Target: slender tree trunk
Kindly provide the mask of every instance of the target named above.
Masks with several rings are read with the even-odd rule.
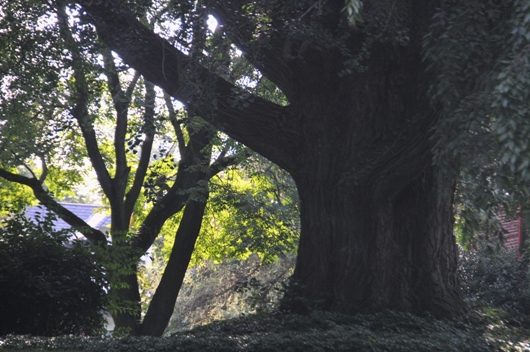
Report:
[[[136,336],[138,333],[140,318],[140,297],[137,276],[136,265],[131,269],[133,272],[119,277],[119,284],[120,288],[114,289],[117,297],[117,303],[119,306],[119,310],[112,315],[115,325],[115,331],[123,330],[131,335]]]
[[[176,184],[182,184],[180,189],[198,192],[189,198],[185,208],[175,236],[175,240],[170,257],[161,280],[154,294],[142,323],[139,327],[138,335],[161,336],[166,328],[173,313],[175,304],[194,249],[195,243],[199,235],[209,194],[207,183],[211,174],[204,169],[208,168],[211,155],[211,143],[214,133],[207,127],[190,135],[190,141],[186,148],[186,154],[180,162]]]
[[[152,299],[147,313],[141,325],[139,332],[140,335],[154,336],[161,337],[173,313],[177,297],[183,282],[185,274],[193,252],[195,244],[200,232],[203,217],[206,205],[206,200],[202,201],[190,201],[187,205],[184,211],[183,216],[176,234],[176,237],[170,257],[161,280]]]

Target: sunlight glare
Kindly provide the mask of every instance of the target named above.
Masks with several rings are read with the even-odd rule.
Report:
[[[207,22],[208,28],[212,33],[214,33],[217,27],[218,22],[217,21],[214,17],[210,15],[208,18]]]

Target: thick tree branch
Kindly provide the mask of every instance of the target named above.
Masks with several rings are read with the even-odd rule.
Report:
[[[132,94],[134,90],[141,75],[139,72],[135,71],[135,73],[125,92],[125,99],[129,102],[129,106],[132,98]]]
[[[200,181],[206,181],[228,167],[237,164],[241,159],[241,154],[219,158],[210,166],[207,174],[190,170],[190,165],[183,163],[179,165],[179,169],[176,181],[164,197],[156,203],[154,207],[144,221],[138,233],[134,242],[135,246],[145,253],[158,235],[164,222],[171,216],[182,210],[189,200],[190,190],[199,186]]]
[[[108,87],[110,91],[115,109],[118,113],[122,110],[128,108],[129,102],[124,99],[125,97],[119,80],[119,76],[117,70],[112,54],[107,48],[103,47],[101,51],[103,58],[105,73],[107,80]]]
[[[45,157],[43,154],[39,155],[39,159],[41,160],[42,166],[42,170],[41,174],[38,179],[40,183],[43,183],[45,180],[48,174],[48,168]]]
[[[96,135],[92,124],[88,116],[88,111],[87,107],[88,101],[88,85],[82,67],[82,58],[78,46],[69,29],[67,20],[68,18],[63,4],[58,9],[58,22],[61,30],[61,34],[68,44],[72,57],[72,65],[74,70],[75,84],[75,104],[71,112],[72,116],[75,118],[79,125],[85,142],[88,155],[96,173],[99,182],[106,196],[110,199],[112,198],[112,181],[98,147]]]
[[[57,202],[43,187],[37,178],[31,178],[9,172],[9,171],[0,168],[0,176],[6,180],[27,186],[31,188],[35,196],[45,207],[59,216],[63,220],[86,237],[90,241],[95,244],[102,246],[106,245],[106,236],[100,231],[93,228],[80,218]]]
[[[192,134],[190,141],[186,147],[186,154],[191,157],[181,159],[178,168],[176,180],[168,191],[161,199],[157,201],[153,208],[146,217],[133,242],[135,247],[143,252],[147,251],[160,232],[162,226],[167,219],[178,212],[182,210],[189,200],[191,193],[203,187],[200,183],[209,179],[209,174],[207,169],[207,165],[210,159],[210,155],[212,134],[208,127],[206,127]],[[198,166],[204,166],[204,169]]]
[[[180,155],[184,157],[186,152],[184,135],[179,123],[177,119],[177,115],[172,102],[170,95],[164,92],[164,98],[168,109],[169,117],[171,123],[175,132],[177,140]]]
[[[116,113],[116,123],[114,139],[114,147],[116,163],[116,171],[112,181],[114,186],[113,188],[115,200],[110,199],[111,203],[122,203],[127,183],[128,176],[130,169],[127,164],[127,160],[125,146],[125,140],[128,123],[128,110],[130,105],[130,101],[126,96],[122,88],[114,60],[110,51],[106,47],[102,52],[104,59],[105,71],[114,106]],[[131,92],[135,89],[131,83],[128,88]],[[133,79],[132,83],[136,84],[137,80]]]
[[[290,118],[284,108],[262,98],[250,95],[201,66],[192,64],[190,58],[135,19],[122,2],[117,0],[104,2],[79,0],[84,9],[89,13],[101,39],[114,51],[120,55],[123,61],[140,72],[147,79],[161,87],[169,94],[193,109],[196,113],[235,139],[248,146],[283,167],[287,167],[292,163],[283,151],[294,139],[299,140],[299,131],[295,128],[285,128],[286,122]]]
[[[286,43],[291,42],[277,31],[268,36],[266,45],[256,45],[254,36],[255,28],[254,21],[250,20],[241,9],[237,7],[237,2],[213,0],[208,2],[210,12],[216,19],[220,27],[228,33],[229,37],[236,46],[242,51],[244,56],[260,70],[268,79],[276,84],[289,99],[294,91],[293,83],[293,73],[288,64],[296,58],[289,53],[287,58],[285,54]]]
[[[155,130],[154,122],[155,108],[154,110],[156,94],[154,86],[151,82],[145,81],[145,100],[144,123],[143,129],[144,131],[144,139],[141,148],[139,164],[134,176],[133,184],[131,188],[128,192],[125,199],[125,211],[126,217],[130,218],[139,195],[146,175],[150,160],[153,145]]]
[[[242,159],[249,157],[252,153],[250,150],[246,149],[239,153],[234,155],[224,156],[226,155],[221,155],[211,164],[210,169],[210,177],[214,176],[220,172],[231,166],[236,165],[241,162]]]
[[[135,238],[132,242],[134,247],[145,253],[154,242],[166,220],[183,209],[186,203],[189,198],[189,194],[183,190],[180,186],[177,186],[177,180],[174,185],[168,191],[154,206],[146,217],[137,233]],[[180,181],[179,183],[184,183],[184,181]]]

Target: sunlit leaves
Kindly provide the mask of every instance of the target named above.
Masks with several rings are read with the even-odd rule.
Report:
[[[226,257],[245,259],[252,253],[257,253],[263,261],[269,262],[275,259],[280,253],[294,252],[297,246],[299,232],[298,203],[296,189],[290,177],[273,165],[263,160],[251,164],[251,168],[231,170],[217,178],[212,179],[210,202],[208,207],[209,215],[203,224],[203,232],[196,247],[196,258],[208,259],[220,261]]]
[[[10,182],[0,179],[0,219],[1,219],[15,212],[21,211],[23,209],[28,205],[34,203],[33,195],[30,189],[24,186],[14,183]]]
[[[345,6],[342,11],[346,12],[347,13],[348,21],[351,26],[355,26],[357,23],[362,22],[362,17],[361,13],[363,5],[363,2],[360,0],[345,0]]]

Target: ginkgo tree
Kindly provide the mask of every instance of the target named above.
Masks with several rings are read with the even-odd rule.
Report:
[[[312,307],[350,313],[377,312],[386,309],[431,313],[441,317],[459,316],[465,308],[457,277],[457,249],[453,231],[453,208],[455,187],[461,170],[473,165],[486,169],[494,165],[498,173],[524,190],[530,180],[528,142],[530,134],[528,108],[530,9],[526,1],[445,1],[441,0],[369,1],[332,0],[316,1],[207,0],[167,4],[167,17],[176,23],[181,7],[197,6],[217,19],[220,28],[253,66],[284,93],[289,104],[281,105],[242,89],[226,78],[226,72],[207,65],[196,66],[201,60],[172,42],[172,33],[143,25],[128,1],[76,0],[84,16],[96,28],[99,38],[128,64],[213,125],[289,172],[297,185],[300,201],[301,235],[290,297],[298,297],[285,303],[285,308],[304,313]],[[188,67],[199,67],[191,75]],[[155,1],[146,6],[162,5]]]

